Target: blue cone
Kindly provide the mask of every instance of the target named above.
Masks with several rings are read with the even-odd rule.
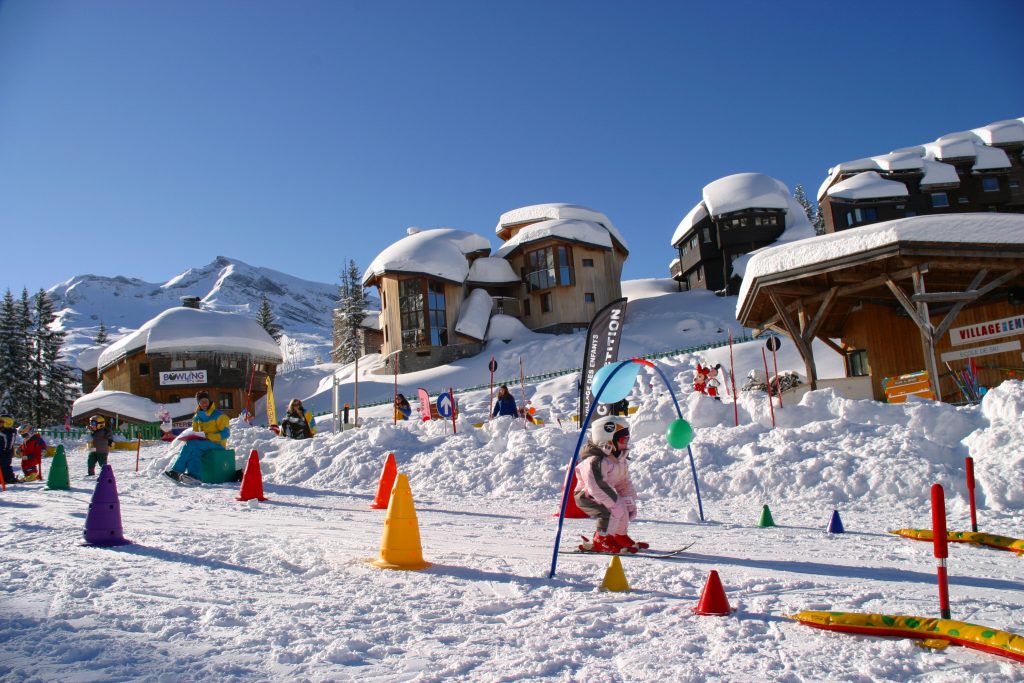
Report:
[[[833,510],[831,518],[827,529],[827,533],[835,534],[844,533],[844,527],[839,514],[837,510]]]
[[[117,488],[112,468],[109,464],[103,466],[94,491],[87,515],[84,533],[85,545],[100,546],[115,546],[131,543],[124,538],[122,526]]]

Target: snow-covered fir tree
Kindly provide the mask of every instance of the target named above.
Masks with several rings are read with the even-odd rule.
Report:
[[[362,286],[359,268],[354,260],[349,260],[347,268],[341,276],[342,283],[339,287],[339,309],[340,313],[336,324],[341,326],[335,357],[338,362],[345,363],[354,361],[361,353],[361,326],[366,314],[367,299]]]
[[[96,345],[105,345],[109,341],[109,337],[105,325],[101,319],[94,341]]]
[[[30,364],[30,355],[28,343],[30,320],[26,322],[25,307],[15,300],[11,292],[7,289],[0,307],[0,379],[0,410],[16,419],[29,404],[31,397]],[[23,299],[27,301],[27,289],[23,294]]]
[[[33,351],[33,400],[31,411],[33,423],[39,426],[52,425],[62,422],[70,409],[71,403],[78,393],[77,383],[72,368],[61,360],[62,349],[66,333],[53,327],[56,317],[52,301],[44,290],[40,289],[34,298],[32,341]]]
[[[273,338],[278,343],[283,335],[281,327],[277,323],[269,301],[264,293],[261,297],[261,301],[256,320]]]
[[[793,193],[794,198],[802,207],[809,221],[813,227],[816,235],[824,234],[824,219],[820,209],[820,205],[816,202],[812,204],[801,184],[797,184]]]

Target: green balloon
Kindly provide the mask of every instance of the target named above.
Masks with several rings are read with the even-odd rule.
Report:
[[[686,447],[692,442],[694,435],[691,425],[685,420],[680,418],[673,421],[669,426],[666,432],[666,438],[669,444],[674,448],[680,449]]]

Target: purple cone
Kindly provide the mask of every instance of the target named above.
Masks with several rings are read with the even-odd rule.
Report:
[[[96,485],[89,508],[85,525],[84,536],[86,545],[105,546],[123,545],[131,542],[124,538],[123,533],[117,488],[112,468],[109,464],[103,466]]]

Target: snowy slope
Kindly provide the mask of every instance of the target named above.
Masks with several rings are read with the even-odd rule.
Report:
[[[180,296],[196,296],[201,298],[205,308],[225,312],[239,312],[255,317],[264,293],[270,302],[278,323],[286,334],[281,346],[289,366],[307,365],[317,357],[326,360],[330,349],[332,309],[337,305],[337,285],[310,281],[267,268],[255,267],[234,259],[218,256],[208,265],[187,270],[164,283],[151,283],[132,278],[86,275],[76,276],[47,290],[58,313],[58,324],[69,334],[65,349],[73,360],[79,350],[92,344],[101,320],[112,339],[137,328],[168,308],[181,305]]]
[[[981,408],[960,408],[923,402],[895,405],[843,400],[826,391],[809,393],[801,405],[781,408],[776,430],[760,409],[764,395],[741,398],[741,426],[731,426],[731,406],[691,395],[684,399],[683,413],[697,427],[693,450],[700,476],[706,522],[700,523],[685,454],[669,448],[661,434],[674,413],[667,392],[645,376],[636,386],[632,467],[641,513],[630,534],[664,548],[696,540],[695,547],[675,560],[623,559],[631,593],[600,592],[608,558],[560,556],[556,578],[548,578],[563,471],[577,439],[574,430],[501,418],[477,430],[470,422],[484,419],[486,392],[466,395],[457,435],[448,423],[399,423],[369,415],[365,427],[295,443],[235,422],[233,444],[239,456],[258,449],[269,502],[235,502],[236,484],[184,489],[158,475],[175,454],[173,445],[146,446],[136,475],[133,452],[113,455],[125,534],[134,544],[110,550],[79,545],[92,482],[83,479],[85,448],[71,447],[72,491],[50,491],[24,484],[0,495],[0,534],[20,539],[0,556],[0,679],[15,681],[83,680],[536,681],[1024,681],[1022,665],[968,649],[924,650],[911,642],[829,633],[797,625],[784,616],[806,608],[938,616],[931,546],[889,536],[888,529],[929,526],[928,487],[935,481],[945,485],[950,529],[968,527],[963,457],[976,458],[982,530],[1022,537],[1019,444],[1024,434],[1024,385],[1013,381],[989,392]],[[949,549],[953,618],[1024,634],[1024,564],[1011,553],[954,545]],[[411,482],[423,555],[434,566],[410,573],[382,570],[366,564],[378,555],[386,512],[369,510],[384,456],[390,450]],[[720,572],[733,613],[726,618],[691,614],[711,569]],[[569,378],[555,378],[531,388],[535,404],[559,405],[575,390]],[[593,527],[587,520],[567,520],[564,547]],[[833,509],[840,510],[848,533],[830,536],[822,532]],[[759,529],[756,524],[762,504],[770,504],[778,527]],[[676,382],[686,362],[657,361]]]

